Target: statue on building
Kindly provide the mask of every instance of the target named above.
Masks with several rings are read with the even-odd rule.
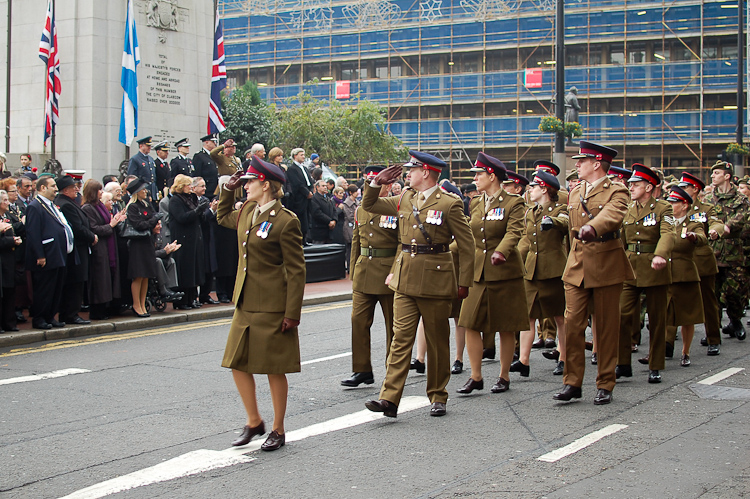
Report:
[[[579,110],[581,109],[577,98],[577,88],[573,85],[565,97],[565,123],[578,122],[579,120]]]

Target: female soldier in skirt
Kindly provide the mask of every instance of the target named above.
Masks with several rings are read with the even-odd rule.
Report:
[[[525,262],[525,286],[529,317],[529,330],[520,332],[520,359],[511,364],[510,371],[519,373],[526,378],[529,374],[529,355],[535,335],[536,321],[546,318],[553,318],[557,326],[560,356],[557,369],[561,370],[565,359],[565,345],[564,322],[565,298],[562,276],[567,260],[564,244],[564,239],[568,231],[567,205],[558,201],[559,182],[555,176],[540,169],[530,184],[529,199],[537,205],[528,209],[525,215],[525,234],[521,241],[519,250]]]
[[[253,374],[267,374],[274,408],[273,430],[260,449],[268,451],[276,450],[285,444],[284,420],[287,401],[288,385],[285,373],[300,372],[300,357],[298,333],[306,275],[300,222],[295,215],[281,205],[285,175],[282,169],[253,156],[246,173],[236,172],[221,190],[217,214],[218,224],[237,230],[240,255],[233,299],[236,306],[222,363],[223,367],[230,368],[247,413],[247,422],[240,437],[231,444],[237,446],[248,444],[253,436],[265,434],[265,425],[259,413],[255,392],[256,388]],[[243,184],[248,199],[237,212],[232,209],[235,199],[233,191]]]
[[[515,343],[514,332],[527,328],[528,318],[523,277],[524,269],[517,246],[522,235],[525,204],[522,197],[507,193],[500,183],[508,177],[503,163],[497,159],[480,152],[475,165],[470,171],[475,172],[474,182],[482,195],[474,198],[470,206],[470,224],[475,240],[474,284],[461,308],[459,325],[466,328],[466,346],[472,370],[470,379],[456,392],[465,393],[483,389],[484,385],[481,371],[483,344],[480,332],[492,334],[500,331],[500,350],[501,374],[491,389],[494,394],[509,390],[509,369],[513,358]]]

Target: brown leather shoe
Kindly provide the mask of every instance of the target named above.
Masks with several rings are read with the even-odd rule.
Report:
[[[248,425],[245,425],[241,434],[236,440],[231,443],[232,446],[242,446],[247,444],[251,441],[252,437],[258,435],[262,435],[265,433],[265,429],[264,422],[262,421],[258,426],[252,427]]]
[[[274,429],[269,435],[266,440],[261,446],[261,450],[266,451],[272,451],[276,450],[285,445],[285,434],[280,434]]]
[[[640,364],[647,365],[649,364],[649,356],[644,356],[646,357],[639,358],[638,361]]]
[[[549,349],[556,348],[556,343],[554,339],[546,339],[544,343],[544,347]]]
[[[612,392],[608,390],[604,389],[598,389],[597,394],[594,399],[594,405],[603,405],[611,403],[612,399]]]
[[[542,352],[542,355],[547,359],[551,360],[558,361],[560,356],[560,352],[556,349],[552,350],[546,350]]]
[[[474,390],[482,390],[484,387],[483,379],[476,382],[473,378],[469,378],[469,379],[464,386],[456,390],[457,393],[466,394],[470,394]]]
[[[554,400],[565,401],[569,401],[574,398],[581,399],[582,395],[581,387],[577,387],[570,385],[564,384],[563,389],[558,393],[552,396]]]
[[[368,400],[365,404],[366,408],[373,412],[381,412],[387,417],[396,418],[397,414],[398,406],[389,401],[382,399],[378,400]]]
[[[493,393],[500,393],[508,391],[510,382],[500,377],[499,376],[497,380],[490,390]]]
[[[544,348],[545,344],[545,340],[541,338],[537,338],[532,344],[532,348],[536,349],[543,348]]]
[[[434,402],[431,407],[430,412],[430,416],[438,417],[446,415],[446,404],[444,403],[438,402]]]

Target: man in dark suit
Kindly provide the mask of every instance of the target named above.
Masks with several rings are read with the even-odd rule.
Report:
[[[206,197],[212,200],[218,184],[218,170],[216,164],[210,155],[211,151],[218,145],[218,137],[214,135],[208,135],[201,138],[203,145],[202,150],[196,153],[193,157],[194,177],[202,177],[206,183]]]
[[[18,198],[15,203],[22,215],[26,215],[26,210],[32,199],[33,185],[32,180],[25,176],[20,176],[16,182],[18,193]]]
[[[332,238],[331,234],[336,225],[337,216],[336,209],[332,201],[327,196],[328,192],[327,183],[321,180],[315,184],[316,191],[311,200],[311,221],[312,225],[310,233],[313,243],[318,244],[330,243]]]
[[[171,176],[170,164],[167,160],[170,148],[168,142],[163,141],[154,146],[154,150],[156,151],[155,170],[156,186],[159,194],[163,195],[164,188],[167,187]]]
[[[170,163],[171,170],[169,184],[171,186],[175,177],[179,174],[183,174],[189,176],[193,176],[194,172],[194,168],[191,159],[187,157],[191,145],[186,137],[176,143],[178,154]]]
[[[55,320],[54,316],[58,310],[64,286],[67,255],[74,250],[73,232],[64,216],[53,203],[58,188],[53,178],[44,176],[37,181],[38,196],[28,205],[26,224],[27,241],[26,268],[31,271],[33,288],[35,297],[32,308],[33,319],[32,324],[34,328],[47,330],[53,327],[63,327],[66,323]]]
[[[305,158],[305,150],[300,148],[296,148],[291,151],[293,162],[287,170],[287,179],[291,190],[290,203],[289,208],[296,214],[300,221],[303,235],[303,241],[307,241],[307,235],[309,231],[309,215],[310,205],[313,194],[313,183],[312,178],[307,170],[303,165]]]
[[[74,200],[80,192],[73,177],[66,175],[57,179],[58,194],[55,199],[55,203],[59,208],[72,230],[74,241],[74,250],[67,255],[65,283],[65,292],[61,298],[59,314],[60,320],[66,323],[79,325],[90,324],[90,320],[85,320],[78,315],[82,305],[84,284],[88,280],[89,264],[89,248],[98,242],[98,236],[91,231],[88,217]]]
[[[144,182],[149,183],[152,200],[158,201],[156,183],[154,182],[155,176],[155,164],[153,159],[149,155],[152,144],[150,135],[137,141],[139,148],[139,152],[134,155],[130,158],[127,171],[127,175],[132,175],[141,178]]]

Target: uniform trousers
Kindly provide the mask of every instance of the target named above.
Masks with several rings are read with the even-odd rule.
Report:
[[[621,283],[595,288],[586,288],[565,283],[566,308],[565,313],[566,359],[564,367],[564,383],[576,387],[582,387],[586,361],[585,356],[585,331],[588,324],[589,312],[589,302],[593,300],[593,314],[596,325],[598,362],[597,366],[598,372],[596,380],[597,388],[612,391],[615,385],[615,369],[617,361],[617,349],[619,334],[619,298],[623,287]]]
[[[719,272],[716,277],[716,282],[715,293],[720,304],[726,308],[727,314],[731,321],[735,322],[741,320],[744,315],[746,277],[744,273],[745,268],[741,266],[735,266],[733,267],[719,267]]]
[[[394,335],[387,363],[387,373],[380,392],[380,398],[398,405],[402,396],[404,385],[409,372],[412,350],[420,317],[423,317],[427,348],[427,395],[432,403],[438,402],[447,403],[448,394],[445,388],[450,378],[451,359],[450,354],[450,332],[449,317],[451,313],[452,299],[442,299],[413,297],[396,292],[394,298]]]
[[[65,281],[66,270],[65,266],[52,269],[43,269],[35,270],[31,272],[34,297],[32,308],[32,315],[35,321],[43,321],[50,323],[59,309],[62,292]]]
[[[649,321],[649,370],[661,370],[665,369],[667,311],[668,305],[668,285],[653,286],[640,288],[629,284],[624,284],[620,299],[621,317],[618,361],[618,365],[631,365],[632,349],[632,318],[640,306],[640,294],[645,291],[646,297],[646,304]]]
[[[353,372],[372,372],[371,357],[371,327],[373,323],[376,305],[380,303],[386,327],[386,358],[387,360],[393,338],[393,307],[394,297],[393,293],[377,295],[353,291],[352,296],[352,313],[351,317],[352,331],[352,358]]]
[[[700,287],[704,312],[705,328],[708,345],[721,345],[719,303],[715,292],[716,288],[716,275],[701,276]]]
[[[545,340],[555,340],[557,335],[557,327],[554,318],[545,318],[540,320],[538,331],[538,337]]]

